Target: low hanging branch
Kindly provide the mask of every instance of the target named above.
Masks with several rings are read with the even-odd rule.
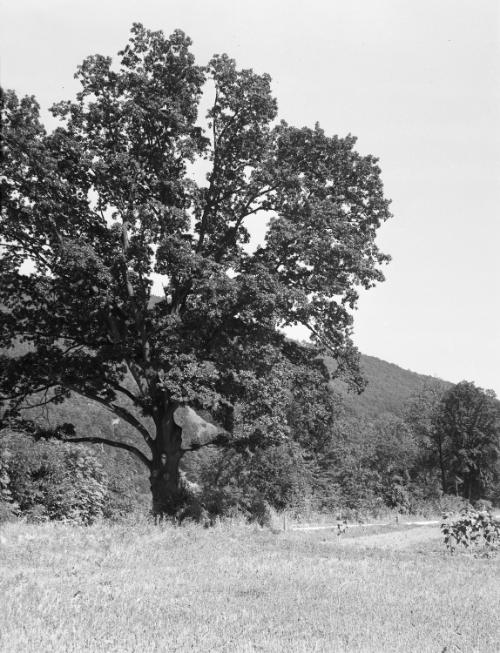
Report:
[[[8,430],[30,436],[35,440],[55,440],[66,443],[73,444],[83,443],[96,444],[101,444],[124,450],[130,453],[140,460],[148,469],[151,469],[151,460],[138,448],[128,443],[97,436],[74,436],[75,431],[73,425],[69,423],[64,423],[52,428],[45,428],[38,425],[34,421],[20,418],[8,418],[0,423],[0,431],[10,429]]]
[[[149,469],[151,469],[151,462],[144,453],[143,453],[136,447],[127,443],[116,441],[101,437],[88,436],[76,437],[66,437],[60,434],[55,434],[52,438],[65,443],[84,443],[101,444],[112,447],[121,449],[127,451],[132,454],[137,458]]]

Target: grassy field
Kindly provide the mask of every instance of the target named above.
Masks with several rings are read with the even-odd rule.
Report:
[[[277,532],[246,526],[220,526],[207,530],[195,526],[155,528],[146,524],[132,527],[100,525],[86,529],[57,524],[40,525],[12,524],[3,526],[0,539],[0,650],[7,653],[173,651],[291,651],[371,651],[500,652],[500,560],[445,554],[436,531],[416,533],[401,546],[401,537],[408,529],[338,539],[334,531]]]

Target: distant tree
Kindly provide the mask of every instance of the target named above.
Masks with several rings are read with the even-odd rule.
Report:
[[[436,417],[436,424],[447,451],[447,488],[449,492],[454,489],[469,501],[487,497],[497,471],[497,464],[500,454],[500,402],[496,400],[494,391],[477,388],[473,383],[464,381],[454,386],[445,393],[439,405]]]
[[[419,450],[418,465],[423,472],[438,469],[441,483],[441,492],[446,493],[448,485],[449,452],[445,434],[438,424],[438,416],[440,404],[448,386],[439,380],[429,382],[425,382],[418,391],[406,404],[404,411],[404,419],[412,430]]]
[[[329,510],[336,509],[340,507],[369,512],[375,505],[377,487],[380,481],[380,476],[373,468],[372,464],[375,454],[375,436],[373,424],[364,419],[353,416],[347,415],[336,421],[331,433],[330,440],[318,457],[317,501],[319,505]]]
[[[96,402],[136,429],[143,442],[138,444],[58,430],[57,437],[75,442],[94,442],[124,449],[135,455],[150,472],[154,512],[175,514],[182,495],[178,464],[186,452],[208,443],[186,441],[175,414],[185,405],[211,416],[224,432],[216,441],[228,445],[236,438],[233,427],[244,406],[254,401],[261,415],[250,416],[239,438],[252,438],[258,421],[258,439],[287,440],[285,401],[281,414],[270,410],[288,397],[286,377],[298,354],[312,361],[328,352],[340,363],[337,373],[360,385],[357,356],[350,340],[352,316],[358,297],[356,287],[369,288],[383,279],[379,266],[388,259],[375,246],[376,229],[390,216],[375,158],[354,152],[355,137],[328,137],[320,127],[298,129],[276,120],[277,109],[268,76],[239,69],[227,55],[216,55],[205,68],[195,65],[188,38],[179,30],[168,37],[135,24],[116,68],[109,57],[98,55],[87,58],[76,72],[82,88],[74,101],[61,102],[51,109],[62,125],[48,135],[40,121],[38,104],[32,96],[19,100],[11,90],[2,96],[3,155],[0,284],[0,346],[8,348],[1,361],[0,394],[12,418],[34,395],[34,403],[61,402],[74,393]],[[308,327],[314,344],[306,348],[288,343],[281,328],[298,324]],[[214,96],[204,129],[197,117],[203,88]],[[251,252],[249,227],[259,221],[266,230],[265,240]],[[151,297],[152,273],[163,275],[163,295],[156,301]],[[21,340],[28,346],[25,354],[15,357],[8,349]],[[206,183],[197,182],[197,162],[209,167]],[[274,381],[281,365],[283,383]]]
[[[343,398],[329,384],[325,383],[327,379],[322,362],[307,360],[307,351],[302,365],[296,364],[290,387],[290,399],[287,412],[287,420],[290,425],[290,434],[292,439],[300,445],[306,452],[315,457],[321,456],[330,446],[332,439],[332,433],[336,423],[344,417],[344,405]]]
[[[374,446],[374,454],[371,466],[378,474],[380,479],[380,490],[386,504],[402,511],[410,510],[410,484],[415,470],[415,466],[418,454],[418,449],[415,437],[411,429],[402,418],[389,414],[381,416],[374,424],[375,431]]]

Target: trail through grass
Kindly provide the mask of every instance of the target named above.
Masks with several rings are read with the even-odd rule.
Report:
[[[351,534],[351,537],[339,538],[339,544],[362,547],[372,547],[394,551],[399,550],[413,548],[424,545],[427,551],[432,543],[439,550],[439,544],[442,538],[439,527],[433,526],[419,526],[417,527],[411,527],[391,528],[386,531],[378,532],[374,534],[369,533]]]
[[[343,540],[329,531],[274,533],[256,528],[237,526],[204,530],[198,527],[100,526],[81,528],[52,524],[41,526],[14,524],[3,528],[0,549],[0,594],[4,600],[0,616],[0,650],[10,653],[53,652],[57,653],[157,651],[219,651],[228,653],[254,651],[381,651],[465,651],[500,652],[500,560],[447,555],[435,538],[429,536],[396,551],[386,540],[382,549],[366,538],[399,537],[392,533]],[[402,530],[401,535],[421,531],[417,528]]]

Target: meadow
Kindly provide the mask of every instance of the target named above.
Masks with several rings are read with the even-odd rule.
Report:
[[[430,537],[421,535],[398,547],[400,531],[357,537],[356,533],[338,537],[334,530],[278,532],[253,526],[219,524],[209,530],[194,526],[104,525],[82,527],[53,523],[38,525],[19,523],[3,525],[0,540],[0,594],[3,598],[0,614],[0,649],[7,653],[58,652],[207,651],[400,651],[500,651],[500,559],[446,554],[435,527]],[[377,546],[377,536],[385,538],[383,546]],[[419,528],[401,530],[407,534]]]

